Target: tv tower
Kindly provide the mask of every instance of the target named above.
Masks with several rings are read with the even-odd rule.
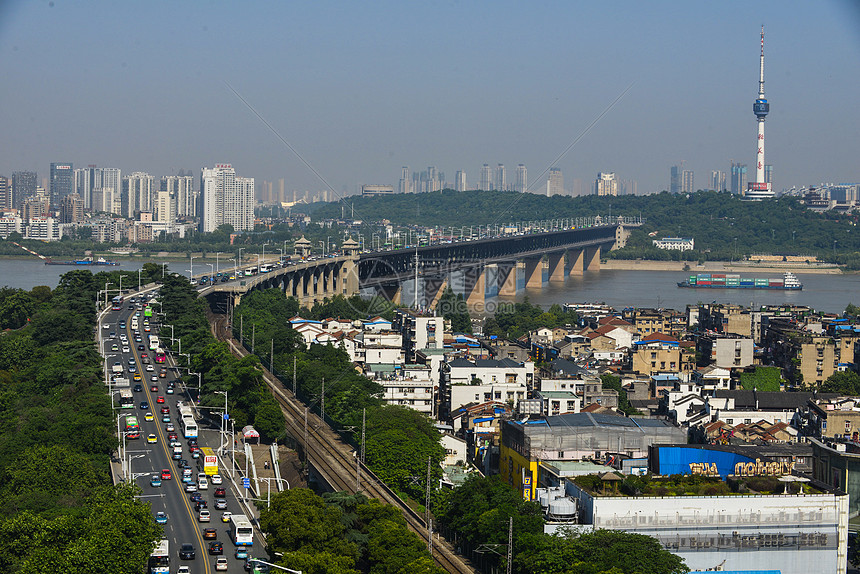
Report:
[[[764,84],[764,26],[761,30],[760,57],[760,75],[758,96],[753,105],[753,110],[758,122],[757,139],[756,170],[755,182],[749,182],[746,194],[746,199],[760,199],[769,198],[774,196],[770,183],[765,183],[764,144],[764,126],[766,117],[769,112],[769,103],[765,97]]]

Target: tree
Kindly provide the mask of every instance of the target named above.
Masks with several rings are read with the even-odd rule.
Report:
[[[822,392],[832,392],[852,396],[860,396],[860,375],[852,371],[843,371],[835,373],[825,380],[821,387]]]
[[[267,442],[271,442],[281,438],[285,432],[285,419],[280,407],[271,394],[266,390],[264,390],[254,418],[254,427],[261,434],[261,439]]]
[[[441,296],[437,306],[437,311],[442,314],[445,320],[450,322],[452,331],[462,333],[471,334],[472,330],[471,320],[466,303],[462,295],[456,294],[448,286]]]
[[[602,388],[615,390],[618,392],[619,402],[619,409],[628,416],[640,415],[641,413],[631,405],[628,399],[627,394],[621,383],[621,378],[615,375],[609,373],[605,373],[601,375]]]

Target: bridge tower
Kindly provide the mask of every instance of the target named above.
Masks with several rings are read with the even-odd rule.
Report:
[[[332,292],[337,293],[339,290],[346,298],[359,293],[358,265],[357,265],[360,254],[360,245],[351,237],[342,243],[341,249],[343,256],[348,259],[342,263],[338,274],[340,283]]]
[[[311,242],[303,236],[295,242],[295,254],[303,259],[303,260],[310,256],[312,246]]]

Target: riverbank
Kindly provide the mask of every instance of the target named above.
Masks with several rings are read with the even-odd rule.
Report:
[[[700,265],[693,262],[634,260],[609,259],[601,262],[601,268],[609,270],[670,271],[689,272],[690,274],[715,272],[736,273],[748,273],[781,274],[788,271],[798,274],[832,274],[841,275],[844,271],[839,267],[832,264],[810,264],[784,263],[766,264],[746,262],[726,262],[710,261]]]

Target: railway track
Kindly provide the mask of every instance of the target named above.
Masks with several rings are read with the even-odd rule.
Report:
[[[428,530],[423,518],[410,507],[358,460],[353,449],[347,444],[321,419],[314,413],[310,411],[276,378],[267,369],[263,368],[264,378],[281,407],[291,434],[305,450],[307,459],[327,482],[334,488],[352,493],[361,492],[368,496],[400,508],[409,527],[426,541],[428,536]],[[475,570],[466,563],[443,538],[437,535],[432,538],[433,558],[440,567],[453,574],[474,574]],[[214,337],[228,343],[233,354],[242,357],[250,354],[228,333],[226,316],[210,314],[210,324]]]

